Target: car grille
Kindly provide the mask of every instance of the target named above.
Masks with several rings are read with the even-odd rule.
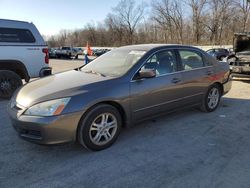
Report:
[[[42,140],[42,136],[41,132],[36,130],[31,130],[24,129],[20,130],[20,136],[31,139],[38,140]]]

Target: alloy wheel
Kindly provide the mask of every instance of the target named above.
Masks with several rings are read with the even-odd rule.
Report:
[[[219,92],[218,88],[215,87],[211,89],[208,95],[208,107],[211,109],[217,108],[216,107],[218,104],[220,96],[220,92]]]
[[[109,113],[102,113],[95,118],[90,127],[89,132],[89,136],[92,142],[97,145],[104,145],[110,141],[112,140],[116,133],[118,125],[116,117],[113,114]]]

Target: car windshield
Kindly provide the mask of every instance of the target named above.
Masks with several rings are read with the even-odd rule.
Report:
[[[101,75],[115,77],[119,77],[123,75],[145,54],[145,51],[136,50],[120,49],[115,49],[99,57],[92,61],[81,69],[81,71],[89,73],[97,73]]]

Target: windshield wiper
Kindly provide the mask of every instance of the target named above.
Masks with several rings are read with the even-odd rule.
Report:
[[[88,71],[83,71],[84,73],[88,73],[95,74],[105,77],[107,76],[101,73],[97,72],[96,72],[92,70],[86,70]]]

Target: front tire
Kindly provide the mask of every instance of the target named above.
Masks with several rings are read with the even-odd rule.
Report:
[[[96,106],[92,109],[85,115],[84,115],[79,124],[77,135],[78,141],[80,144],[88,149],[95,151],[99,151],[107,148],[111,146],[116,140],[121,130],[122,125],[122,121],[121,116],[118,110],[114,107],[110,105],[104,104]]]
[[[21,77],[14,72],[6,70],[0,70],[0,98],[8,99],[11,98],[11,97],[16,90],[17,89],[21,86],[22,86],[22,81]]]
[[[210,86],[204,98],[203,99],[201,107],[201,110],[205,112],[210,112],[215,111],[218,106],[219,106],[221,95],[221,91],[218,85],[219,84],[215,84],[211,86]]]

